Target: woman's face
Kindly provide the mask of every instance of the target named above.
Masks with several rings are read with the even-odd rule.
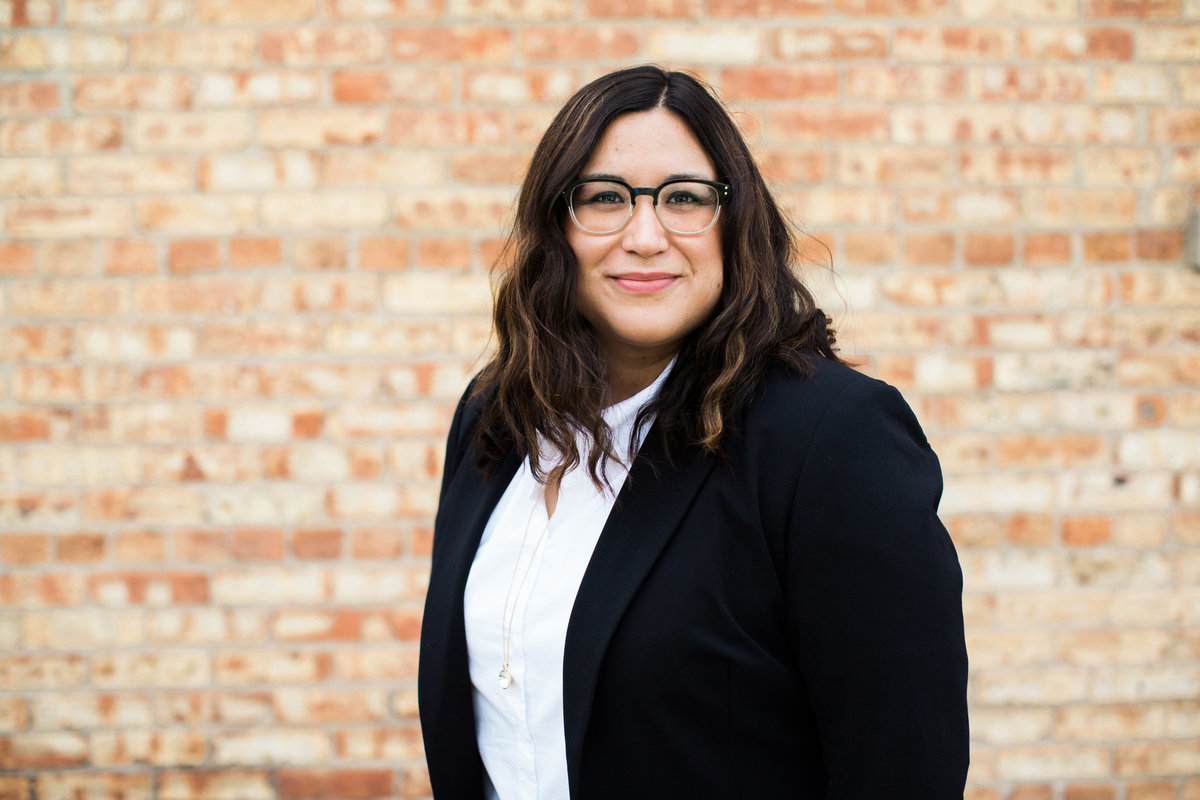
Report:
[[[724,279],[719,224],[698,235],[681,235],[668,232],[656,217],[651,196],[638,196],[630,222],[619,232],[598,235],[583,232],[568,218],[565,223],[567,239],[578,261],[578,308],[592,325],[608,358],[633,359],[637,364],[670,356],[678,350],[686,336],[703,323],[717,305]],[[674,114],[661,108],[619,116],[601,137],[579,179],[617,177],[634,187],[655,187],[668,180],[678,178],[717,179],[713,165],[688,127]]]

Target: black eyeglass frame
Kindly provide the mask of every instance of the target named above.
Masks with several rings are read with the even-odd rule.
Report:
[[[689,236],[705,233],[715,225],[720,216],[721,209],[731,194],[731,185],[721,182],[695,178],[675,178],[664,182],[656,187],[634,187],[625,181],[618,178],[591,178],[574,181],[561,193],[573,223],[580,231],[593,235],[609,235],[623,230],[632,218],[637,198],[644,195],[651,197],[655,215],[664,229],[676,235]],[[659,216],[658,209],[659,193],[667,186],[681,183],[697,183],[709,186],[717,191],[717,207],[711,222],[700,231],[682,232],[674,230]],[[573,192],[577,187],[590,183],[612,183],[625,187],[630,195],[628,213],[621,225],[610,231],[594,231],[584,228],[576,217],[571,198]]]

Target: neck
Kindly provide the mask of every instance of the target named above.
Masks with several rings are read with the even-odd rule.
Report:
[[[610,404],[619,403],[637,394],[652,384],[674,357],[676,350],[670,349],[659,352],[652,352],[641,350],[631,353],[615,353],[610,350],[606,354],[607,368],[610,392]]]

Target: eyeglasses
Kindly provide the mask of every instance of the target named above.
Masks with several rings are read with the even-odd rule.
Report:
[[[632,217],[636,198],[644,194],[652,198],[655,214],[665,229],[675,234],[694,235],[705,232],[717,222],[722,202],[729,197],[731,187],[724,183],[695,179],[678,179],[667,181],[657,187],[634,187],[618,179],[577,181],[563,191],[572,221],[582,231],[592,234],[610,234],[622,230]]]

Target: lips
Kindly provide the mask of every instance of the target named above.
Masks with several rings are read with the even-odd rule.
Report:
[[[637,294],[647,294],[657,292],[669,287],[679,278],[677,274],[657,272],[631,272],[612,277],[618,286],[626,291]]]

